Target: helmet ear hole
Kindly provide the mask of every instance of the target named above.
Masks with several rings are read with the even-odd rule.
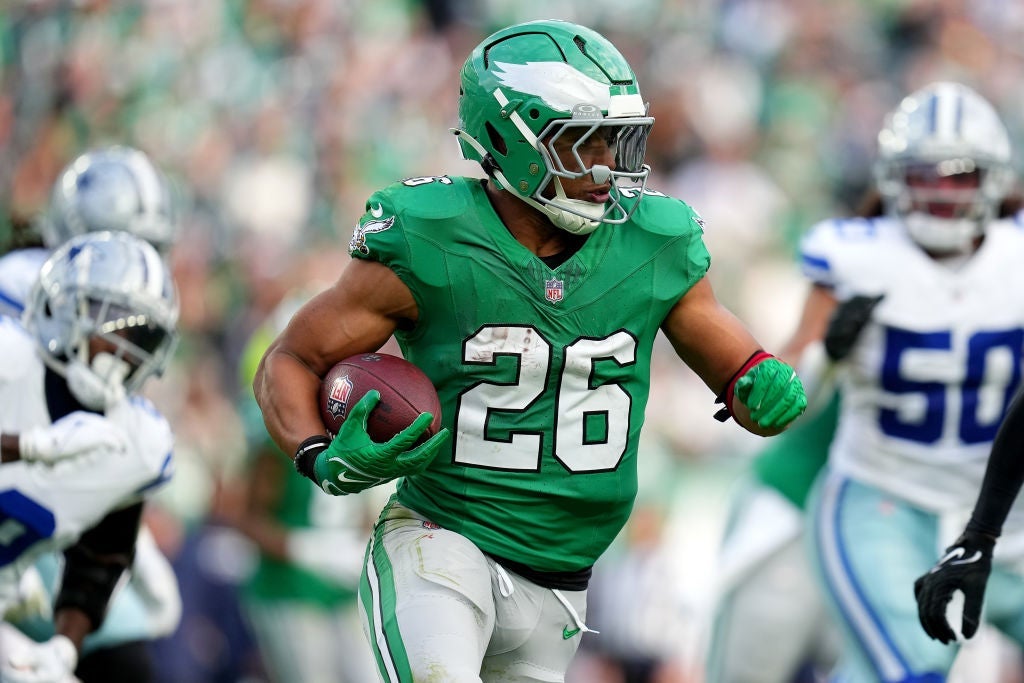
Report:
[[[532,119],[535,120],[539,119],[541,114],[539,110],[535,108],[531,108],[528,112],[528,116]]]
[[[507,145],[502,137],[490,122],[486,122],[485,127],[491,145],[494,150],[503,156],[507,156],[508,150]]]

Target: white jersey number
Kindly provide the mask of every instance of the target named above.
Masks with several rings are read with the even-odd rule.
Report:
[[[536,402],[551,383],[557,393],[551,422],[555,425],[553,451],[556,458],[570,472],[608,471],[617,467],[627,447],[631,396],[617,383],[592,384],[595,361],[610,360],[621,366],[635,362],[636,340],[623,330],[602,339],[580,339],[565,347],[563,368],[552,368],[552,346],[535,328],[523,326],[486,326],[464,344],[463,359],[464,363],[495,365],[498,356],[512,356],[518,360],[506,383],[481,382],[461,395],[457,411],[455,463],[493,469],[539,471],[543,436],[540,432],[512,431],[506,440],[488,436],[488,423],[493,411],[523,412]],[[595,421],[603,425],[600,438],[590,438],[589,424]],[[557,382],[549,382],[549,375],[557,374]]]

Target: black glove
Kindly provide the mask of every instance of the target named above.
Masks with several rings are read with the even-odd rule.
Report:
[[[920,622],[927,635],[946,644],[957,639],[946,618],[946,608],[955,591],[960,589],[964,596],[962,631],[963,638],[971,638],[978,629],[986,584],[990,573],[995,537],[971,531],[965,531],[955,543],[946,549],[946,553],[929,572],[918,578],[914,584]]]
[[[870,319],[872,311],[885,295],[873,296],[856,295],[838,304],[832,315],[824,337],[824,344],[825,350],[830,359],[834,361],[840,361],[848,355],[864,327]]]

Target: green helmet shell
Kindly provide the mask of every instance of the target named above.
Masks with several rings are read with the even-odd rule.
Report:
[[[492,34],[474,49],[462,68],[459,108],[462,130],[476,141],[479,147],[460,137],[464,158],[486,164],[484,149],[512,186],[507,188],[523,196],[531,196],[544,186],[550,177],[547,162],[538,145],[539,134],[554,120],[573,118],[574,109],[597,107],[605,118],[634,118],[646,116],[646,106],[640,94],[635,75],[623,56],[607,39],[591,29],[564,21],[543,20],[518,24]]]

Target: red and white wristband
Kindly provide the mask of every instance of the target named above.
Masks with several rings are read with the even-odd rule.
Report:
[[[731,377],[722,393],[717,396],[715,404],[723,404],[725,405],[714,414],[714,418],[723,423],[733,416],[733,412],[734,392],[737,381],[747,373],[752,368],[765,360],[776,357],[760,348],[753,353]]]

